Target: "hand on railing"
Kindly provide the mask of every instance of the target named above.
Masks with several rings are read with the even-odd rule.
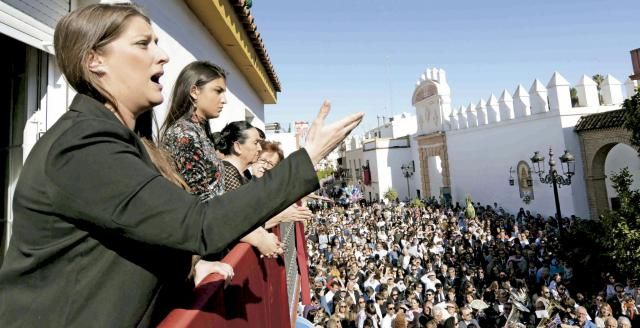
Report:
[[[278,238],[274,233],[270,233],[263,229],[258,229],[261,230],[259,235],[255,236],[254,242],[251,244],[258,249],[261,254],[260,257],[275,258],[279,255],[284,254],[284,245]]]
[[[285,222],[303,222],[311,218],[312,212],[306,207],[293,204],[283,211],[277,215],[266,222],[265,227],[267,230],[279,224]]]
[[[211,262],[211,261],[200,260],[195,264],[195,268],[194,281],[196,286],[200,284],[203,279],[210,274],[217,273],[221,275],[225,280],[225,287],[230,283],[234,275],[234,271],[232,266],[226,263],[215,261]]]
[[[283,253],[284,244],[280,242],[277,236],[260,227],[250,233],[241,239],[240,241],[245,242],[257,248],[261,254],[260,257],[274,258]]]

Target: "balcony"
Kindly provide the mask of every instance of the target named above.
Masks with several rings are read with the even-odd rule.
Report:
[[[297,268],[286,270],[284,262],[295,263],[295,234],[291,233],[292,229],[283,224],[279,227],[286,233],[281,238],[285,244],[285,251],[284,258],[272,259],[261,259],[257,251],[248,244],[242,243],[235,246],[222,261],[231,265],[234,270],[234,278],[225,289],[223,276],[216,274],[208,275],[194,290],[193,300],[188,308],[174,309],[161,323],[159,327],[171,328],[180,327],[273,327],[295,327],[297,297],[299,290]],[[291,292],[287,295],[287,272],[293,273],[293,283],[289,283]]]

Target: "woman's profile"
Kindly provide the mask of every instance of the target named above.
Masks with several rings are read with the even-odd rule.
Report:
[[[189,271],[191,254],[215,254],[319,186],[313,165],[335,148],[360,121],[363,114],[356,114],[328,125],[323,124],[330,105],[325,103],[310,130],[304,149],[295,152],[269,173],[270,178],[251,181],[251,191],[240,196],[233,191],[204,202],[177,186],[162,174],[162,157],[153,156],[154,149],[148,150],[134,130],[137,119],[163,101],[161,78],[169,58],[159,46],[149,19],[132,4],[96,4],[77,9],[60,20],[54,32],[54,45],[58,66],[77,94],[66,113],[42,136],[27,158],[15,189],[13,233],[0,274],[0,326],[107,327],[151,326],[164,317],[165,312],[176,300],[176,293]],[[229,212],[234,214],[234,221],[227,220]]]

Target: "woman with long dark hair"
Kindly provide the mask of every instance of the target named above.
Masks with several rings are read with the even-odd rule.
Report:
[[[137,118],[163,101],[161,78],[168,56],[158,45],[149,18],[133,5],[129,4],[96,4],[77,9],[60,20],[53,35],[57,65],[77,94],[67,112],[39,139],[26,160],[15,190],[13,232],[0,274],[0,326],[105,327],[148,327],[159,321],[176,300],[174,287],[182,284],[188,271],[191,254],[209,255],[218,252],[319,186],[313,165],[330,153],[361,120],[361,114],[351,116],[330,125],[323,125],[330,106],[326,102],[309,131],[304,149],[293,154],[268,173],[269,178],[250,182],[251,186],[240,193],[231,192],[204,202],[169,181],[159,168],[162,157],[152,158],[134,129]],[[227,219],[232,212],[234,220]]]

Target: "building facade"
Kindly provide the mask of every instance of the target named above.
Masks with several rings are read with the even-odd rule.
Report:
[[[574,86],[577,96],[572,100],[570,83],[558,73],[554,73],[546,85],[536,79],[528,89],[519,84],[512,94],[507,90],[502,91],[498,99],[493,93],[486,99],[451,111],[449,87],[443,87],[442,70],[433,69],[426,72],[417,83],[413,103],[420,118],[421,112],[424,118],[420,124],[422,134],[416,137],[427,156],[420,156],[424,184],[432,187],[426,191],[432,195],[438,192],[431,180],[442,179],[441,195],[449,190],[452,201],[462,203],[468,194],[476,202],[497,205],[513,213],[521,208],[552,217],[556,211],[553,191],[550,185],[541,182],[532,165],[530,159],[536,150],[545,158],[545,165],[549,159],[549,151],[553,148],[557,169],[561,171],[558,158],[567,149],[576,157],[575,174],[569,186],[561,186],[559,193],[561,211],[565,216],[574,214],[583,218],[593,217],[587,199],[587,182],[590,178],[584,168],[580,140],[574,128],[581,118],[590,114],[607,112],[619,109],[624,99],[623,88],[630,97],[638,82],[627,80],[624,86],[615,77],[607,75],[600,87],[590,78],[584,74]],[[640,179],[640,164],[635,149],[621,145],[607,155],[608,174],[627,165],[634,176]],[[435,155],[440,156],[442,171],[434,172],[431,168]],[[608,178],[606,184],[611,193],[610,182]],[[606,198],[616,198],[612,193]],[[511,177],[515,183],[509,184]]]
[[[418,174],[418,154],[413,137],[417,130],[417,117],[406,112],[392,117],[382,125],[365,133],[364,137],[354,136],[346,140],[341,149],[341,153],[338,162],[342,170],[342,177],[347,185],[357,186],[366,200],[371,201],[381,200],[389,189],[394,189],[401,200],[424,197],[423,187],[420,174]]]

